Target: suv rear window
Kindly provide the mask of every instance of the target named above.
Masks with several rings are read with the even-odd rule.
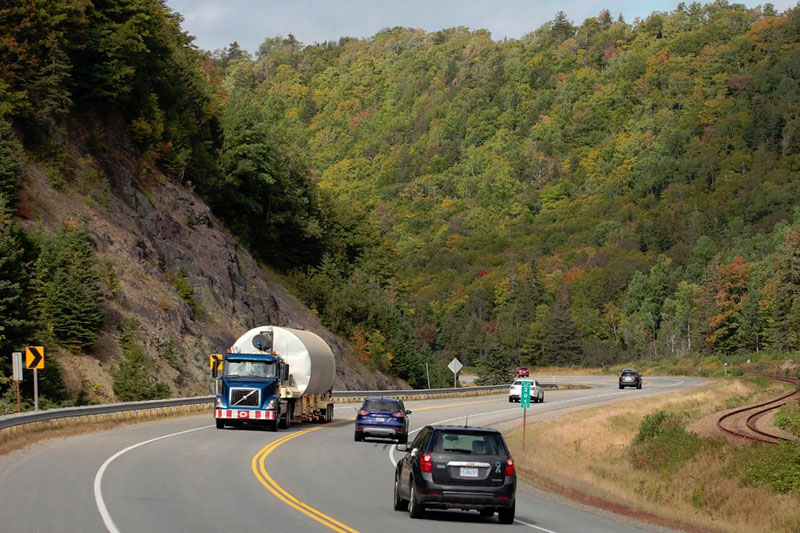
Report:
[[[635,375],[636,373],[635,371],[631,370],[626,370],[622,372],[622,375]]]
[[[394,411],[399,409],[399,403],[395,401],[389,400],[366,400],[361,408],[373,411]]]
[[[441,453],[454,453],[484,455],[500,455],[508,453],[504,443],[500,434],[495,433],[450,431],[439,431],[434,437],[434,443],[431,451]]]

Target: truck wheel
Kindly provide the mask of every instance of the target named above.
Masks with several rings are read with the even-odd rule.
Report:
[[[225,427],[224,420],[222,419],[217,419],[215,420],[216,424],[216,428],[218,429],[222,429]]]
[[[291,421],[288,410],[287,412],[282,415],[280,419],[279,428],[282,429],[289,429],[291,426]]]
[[[325,416],[325,423],[330,423],[333,418],[334,406],[332,403],[327,405]]]

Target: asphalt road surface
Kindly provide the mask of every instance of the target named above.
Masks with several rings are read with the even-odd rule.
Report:
[[[392,509],[394,463],[400,456],[390,441],[353,442],[354,405],[337,405],[332,424],[303,424],[276,433],[245,428],[216,430],[211,414],[140,423],[98,433],[46,441],[0,458],[0,532],[26,533],[69,532],[91,533],[264,531],[285,532],[409,532],[416,531],[459,532],[513,529],[548,533],[653,531],[654,527],[541,496],[539,492],[519,483],[514,526],[502,526],[495,518],[480,518],[476,512],[430,511],[421,522]],[[556,381],[591,385],[593,389],[546,391],[544,404],[532,404],[527,415],[529,423],[575,409],[694,387],[706,382],[694,378],[645,377],[643,390],[618,390],[616,377],[556,376]],[[468,414],[470,425],[508,425],[522,419],[522,409],[502,395],[408,402],[412,432],[429,423],[463,423]]]

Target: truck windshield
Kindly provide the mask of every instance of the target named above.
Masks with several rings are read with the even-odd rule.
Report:
[[[270,378],[276,376],[276,366],[274,362],[256,361],[235,361],[226,360],[224,364],[223,375],[230,377],[251,377]]]

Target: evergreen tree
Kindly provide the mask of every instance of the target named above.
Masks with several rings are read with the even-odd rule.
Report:
[[[98,274],[95,267],[97,262],[93,247],[89,238],[88,229],[84,226],[76,228],[64,223],[57,235],[51,238],[45,237],[41,245],[41,251],[35,266],[34,281],[38,318],[42,327],[62,343],[87,349],[92,346],[103,323],[104,317],[100,306],[101,298]]]
[[[171,393],[168,386],[156,382],[152,376],[153,361],[148,359],[137,340],[136,335],[138,324],[135,319],[121,322],[120,327],[121,333],[119,341],[123,351],[123,359],[114,378],[113,389],[119,401],[142,401],[167,398]]]
[[[478,378],[475,382],[480,385],[495,385],[508,383],[512,364],[510,354],[507,350],[503,350],[496,342],[491,342],[486,350],[486,354],[478,368]]]
[[[800,348],[800,224],[789,230],[779,254],[776,270],[776,284],[774,313],[775,317],[775,324],[772,329],[770,341],[773,346],[781,350],[795,350]]]
[[[551,31],[553,38],[558,45],[575,34],[575,29],[572,24],[567,18],[566,14],[562,11],[559,11],[552,22]]]
[[[15,196],[20,183],[21,165],[20,160],[21,148],[13,133],[10,123],[0,116],[0,195],[4,195],[7,208],[12,208]]]
[[[583,351],[578,330],[571,315],[569,294],[566,287],[561,287],[544,325],[542,344],[543,360],[548,363],[560,366],[566,366],[580,363]]]
[[[21,343],[29,331],[29,321],[28,303],[25,296],[28,289],[28,281],[21,232],[15,223],[8,208],[5,193],[0,190],[0,353],[6,354],[15,348],[19,348]],[[2,358],[4,368],[6,358]]]

